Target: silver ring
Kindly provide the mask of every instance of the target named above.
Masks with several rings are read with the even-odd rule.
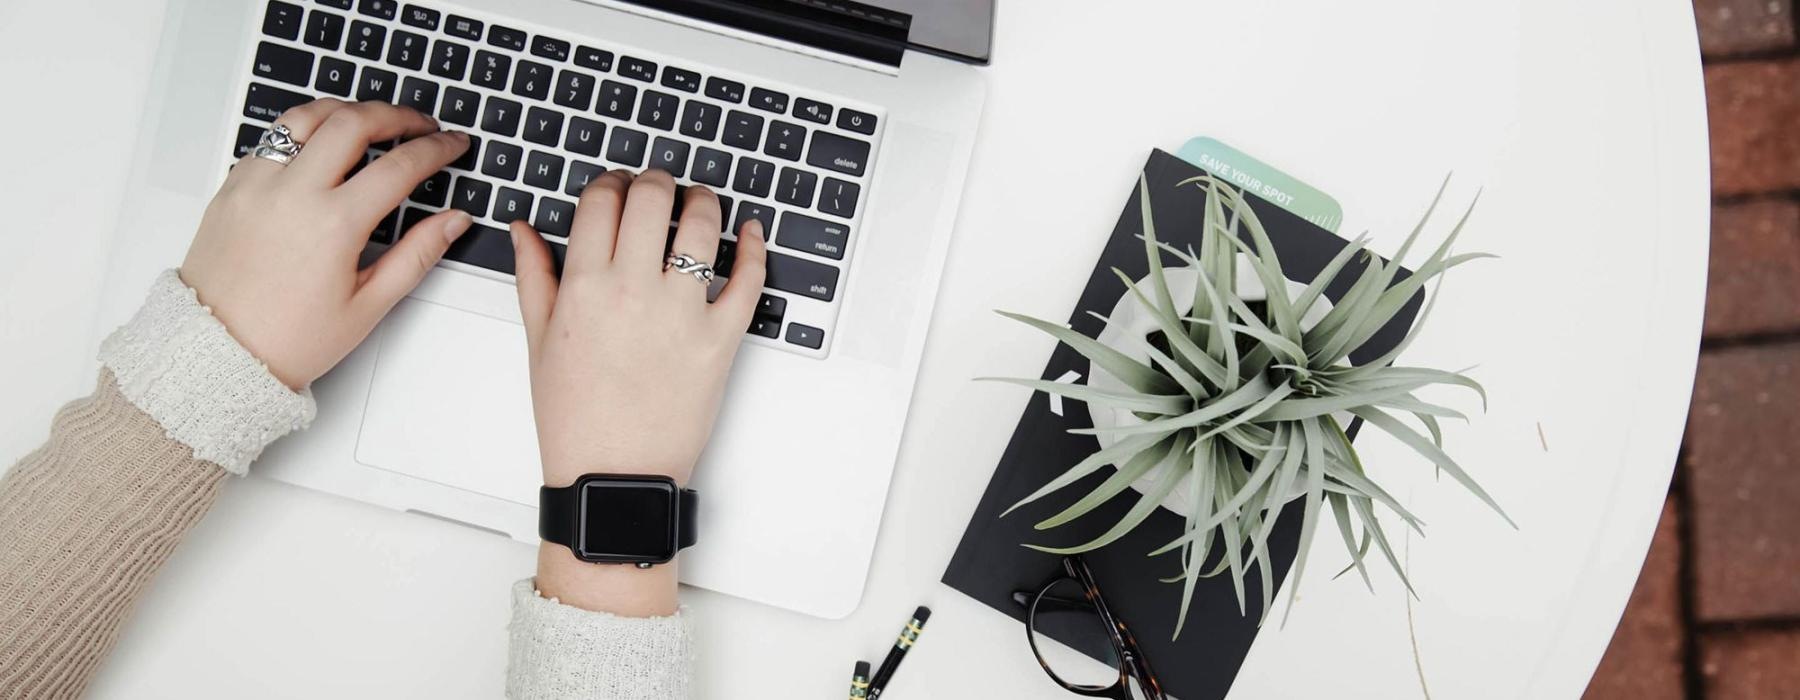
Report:
[[[711,265],[701,262],[687,254],[676,254],[668,256],[665,260],[665,272],[672,269],[682,273],[690,274],[698,281],[703,284],[710,285],[715,274]]]
[[[294,139],[287,126],[280,124],[274,124],[262,134],[257,145],[251,153],[255,157],[273,161],[286,167],[300,152],[302,145]]]

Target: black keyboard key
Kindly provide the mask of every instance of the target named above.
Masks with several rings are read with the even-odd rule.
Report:
[[[650,154],[649,168],[661,169],[678,178],[682,177],[686,172],[690,148],[687,143],[663,137],[657,137]]]
[[[350,10],[353,6],[353,0],[314,0],[318,4],[323,5],[343,10]]]
[[[776,199],[783,203],[803,208],[811,208],[818,178],[816,174],[794,168],[782,168],[775,190]]]
[[[509,232],[504,229],[475,224],[453,243],[445,254],[445,258],[506,274],[515,274],[515,259]]]
[[[427,115],[434,114],[439,86],[434,82],[409,76],[403,80],[398,102],[400,106],[408,107]]]
[[[763,235],[766,239],[773,234],[775,213],[774,208],[751,201],[744,201],[739,206],[730,231],[734,236],[741,235],[746,221],[755,220],[761,223]]]
[[[555,147],[562,137],[563,115],[559,112],[538,107],[531,107],[527,113],[524,123],[522,136],[525,140],[542,145]]]
[[[742,102],[745,84],[735,81],[714,77],[708,79],[706,83],[706,95],[714,99],[734,103]]]
[[[403,30],[396,30],[392,33],[387,55],[387,63],[416,71],[422,68],[428,52],[426,37]]]
[[[253,71],[255,75],[303,87],[311,81],[314,56],[309,52],[263,41],[259,46],[253,64]]]
[[[486,182],[465,176],[456,178],[451,194],[452,196],[451,206],[464,211],[476,217],[486,216],[493,186]]]
[[[558,76],[552,98],[556,104],[580,111],[586,111],[592,104],[593,96],[596,80],[593,76],[570,70],[562,70]]]
[[[475,125],[479,111],[480,97],[478,93],[454,86],[447,86],[445,90],[438,117],[441,121],[467,127],[471,127]]]
[[[754,152],[760,145],[763,117],[736,110],[731,110],[725,119],[722,142],[726,145]]]
[[[485,50],[478,50],[475,55],[475,65],[469,80],[476,85],[493,90],[502,91],[506,89],[511,65],[511,57]]]
[[[439,25],[441,14],[435,10],[420,7],[416,5],[408,4],[401,11],[401,21],[405,24],[427,30],[436,30]]]
[[[346,21],[342,16],[320,10],[314,10],[310,15],[307,22],[304,41],[309,45],[329,50],[336,50],[341,43]]]
[[[539,35],[533,39],[531,46],[531,53],[536,56],[560,62],[568,59],[571,48],[570,42]]]
[[[475,170],[481,150],[481,138],[470,133],[468,147],[456,160],[451,163],[450,167],[471,171]]]
[[[876,116],[847,108],[841,111],[837,121],[837,127],[855,132],[870,135],[874,133],[876,126]]]
[[[766,286],[773,289],[806,296],[824,301],[832,301],[835,295],[839,274],[838,269],[829,265],[802,259],[786,254],[770,251],[767,255],[767,267]]]
[[[607,150],[607,159],[613,162],[634,167],[642,167],[649,138],[646,133],[623,127],[614,128]]]
[[[575,50],[574,61],[576,65],[599,72],[607,72],[611,70],[614,57],[611,52],[586,46],[580,46]]]
[[[361,14],[387,20],[393,20],[396,16],[398,8],[396,0],[360,0],[358,10]]]
[[[866,142],[822,131],[814,135],[807,157],[807,162],[811,165],[857,176],[863,176],[871,146]]]
[[[360,101],[376,101],[393,102],[399,79],[395,73],[370,66],[365,66],[362,70],[359,78],[356,99]]]
[[[434,75],[453,80],[462,80],[465,74],[471,53],[470,47],[456,42],[440,39],[435,42],[430,61],[429,72]]]
[[[353,91],[355,68],[354,64],[331,56],[320,57],[318,70],[314,83],[314,88],[322,92],[348,98]]]
[[[568,237],[575,209],[575,204],[567,201],[549,197],[542,197],[539,202],[536,215],[532,222],[533,226],[542,234],[564,237]]]
[[[817,328],[797,323],[789,324],[785,339],[789,343],[812,349],[818,349],[822,347],[823,341],[823,331]]]
[[[763,317],[753,317],[750,327],[747,329],[747,333],[773,339],[778,337],[781,324],[780,320]]]
[[[620,120],[629,120],[636,99],[637,87],[611,80],[601,81],[595,110],[598,114]]]
[[[689,100],[684,107],[680,122],[680,134],[711,142],[716,135],[722,110],[719,106],[697,100]]]
[[[775,175],[775,166],[768,162],[748,157],[739,158],[733,185],[733,190],[756,197],[767,197],[771,191]]]
[[[787,303],[786,298],[767,294],[761,294],[754,312],[754,316],[779,320],[784,316]]]
[[[827,178],[821,191],[817,208],[821,212],[845,218],[853,218],[860,190],[859,185],[834,178]]]
[[[232,158],[241,158],[249,154],[259,142],[264,128],[248,124],[239,125]]]
[[[735,259],[736,241],[721,238],[715,258],[714,268],[716,277],[729,278]]]
[[[580,117],[571,117],[563,144],[566,150],[583,155],[598,158],[601,154],[605,127],[602,123]]]
[[[568,174],[564,187],[563,192],[570,196],[578,197],[591,181],[605,172],[606,168],[600,165],[579,160],[574,160],[569,163]]]
[[[629,56],[622,56],[619,61],[619,74],[623,76],[646,82],[654,82],[656,78],[657,64],[653,62]]]
[[[697,152],[690,178],[696,182],[716,188],[724,188],[728,181],[732,159],[729,153],[706,147],[700,147]]]
[[[801,97],[795,100],[793,115],[798,118],[822,124],[829,124],[833,113],[833,107],[829,104]]]
[[[445,170],[439,172],[422,181],[414,190],[409,198],[415,202],[438,208],[447,206],[451,184],[451,174]]]
[[[776,120],[771,123],[764,147],[765,154],[792,161],[799,160],[806,137],[806,128],[797,124]]]
[[[673,95],[653,90],[645,90],[638,112],[638,124],[669,131],[674,128],[678,114],[679,98]]]
[[[476,20],[452,14],[448,18],[444,28],[446,34],[472,41],[478,41],[482,38],[483,30],[483,22]]]
[[[302,7],[277,0],[271,0],[265,12],[262,29],[264,34],[290,40],[298,39],[301,29]]]
[[[850,230],[848,225],[791,212],[782,213],[779,233],[774,240],[780,246],[838,260],[843,258]]]
[[[490,218],[502,224],[508,224],[515,220],[528,219],[533,199],[533,195],[524,191],[507,187],[500,187],[495,198],[493,210]]]
[[[398,227],[399,223],[399,210],[397,209],[380,218],[372,230],[370,240],[375,243],[391,244],[397,239],[400,232]]]
[[[695,94],[700,88],[700,75],[693,71],[670,66],[665,68],[661,82],[663,86]]]
[[[560,156],[533,150],[528,156],[525,165],[523,181],[527,185],[554,192],[562,183],[562,176],[565,160]]]
[[[753,107],[779,114],[786,113],[789,98],[786,94],[762,88],[753,88],[751,91],[749,104]]]
[[[526,47],[526,32],[498,25],[492,25],[488,30],[487,40],[490,45],[517,51],[524,51]]]
[[[387,31],[385,27],[361,20],[351,22],[349,38],[344,50],[353,56],[371,61],[381,61]]]
[[[715,192],[719,203],[721,215],[720,219],[721,227],[721,233],[726,232],[730,227],[733,199],[729,196]]]
[[[481,128],[486,131],[510,137],[516,135],[523,110],[523,105],[501,97],[489,97],[484,107]]]
[[[485,175],[506,180],[517,180],[524,156],[522,148],[512,144],[496,141],[490,143],[482,158],[481,172]]]
[[[520,60],[514,74],[512,89],[514,94],[539,100],[546,99],[553,85],[552,78],[553,69],[548,65],[528,60]]]
[[[251,83],[248,88],[243,111],[244,116],[268,122],[272,122],[288,109],[312,100],[309,96],[258,83]]]

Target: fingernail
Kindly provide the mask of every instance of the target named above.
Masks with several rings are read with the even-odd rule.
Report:
[[[759,219],[750,219],[745,228],[745,232],[761,241],[764,236],[763,227]]]
[[[519,238],[517,230],[510,226],[508,227],[509,237],[512,244],[516,249],[519,243]]]
[[[458,210],[446,224],[446,232],[452,241],[456,240],[472,226],[472,216],[466,212]]]

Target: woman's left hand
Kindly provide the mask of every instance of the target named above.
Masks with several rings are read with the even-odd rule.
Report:
[[[179,274],[242,345],[284,383],[297,389],[308,385],[338,363],[365,338],[392,307],[421,281],[472,221],[468,214],[452,209],[420,221],[372,265],[358,270],[359,259],[373,229],[422,181],[440,170],[468,149],[467,134],[441,131],[434,119],[413,110],[379,102],[349,103],[325,98],[289,110],[278,119],[304,147],[288,166],[253,156],[242,157],[208,207]],[[370,145],[397,139],[404,142],[347,179]]]

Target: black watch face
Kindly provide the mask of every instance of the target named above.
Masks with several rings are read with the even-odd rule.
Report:
[[[670,481],[596,478],[584,482],[580,500],[582,528],[577,552],[584,560],[599,561],[659,562],[673,559],[678,548],[674,526],[678,491]]]

